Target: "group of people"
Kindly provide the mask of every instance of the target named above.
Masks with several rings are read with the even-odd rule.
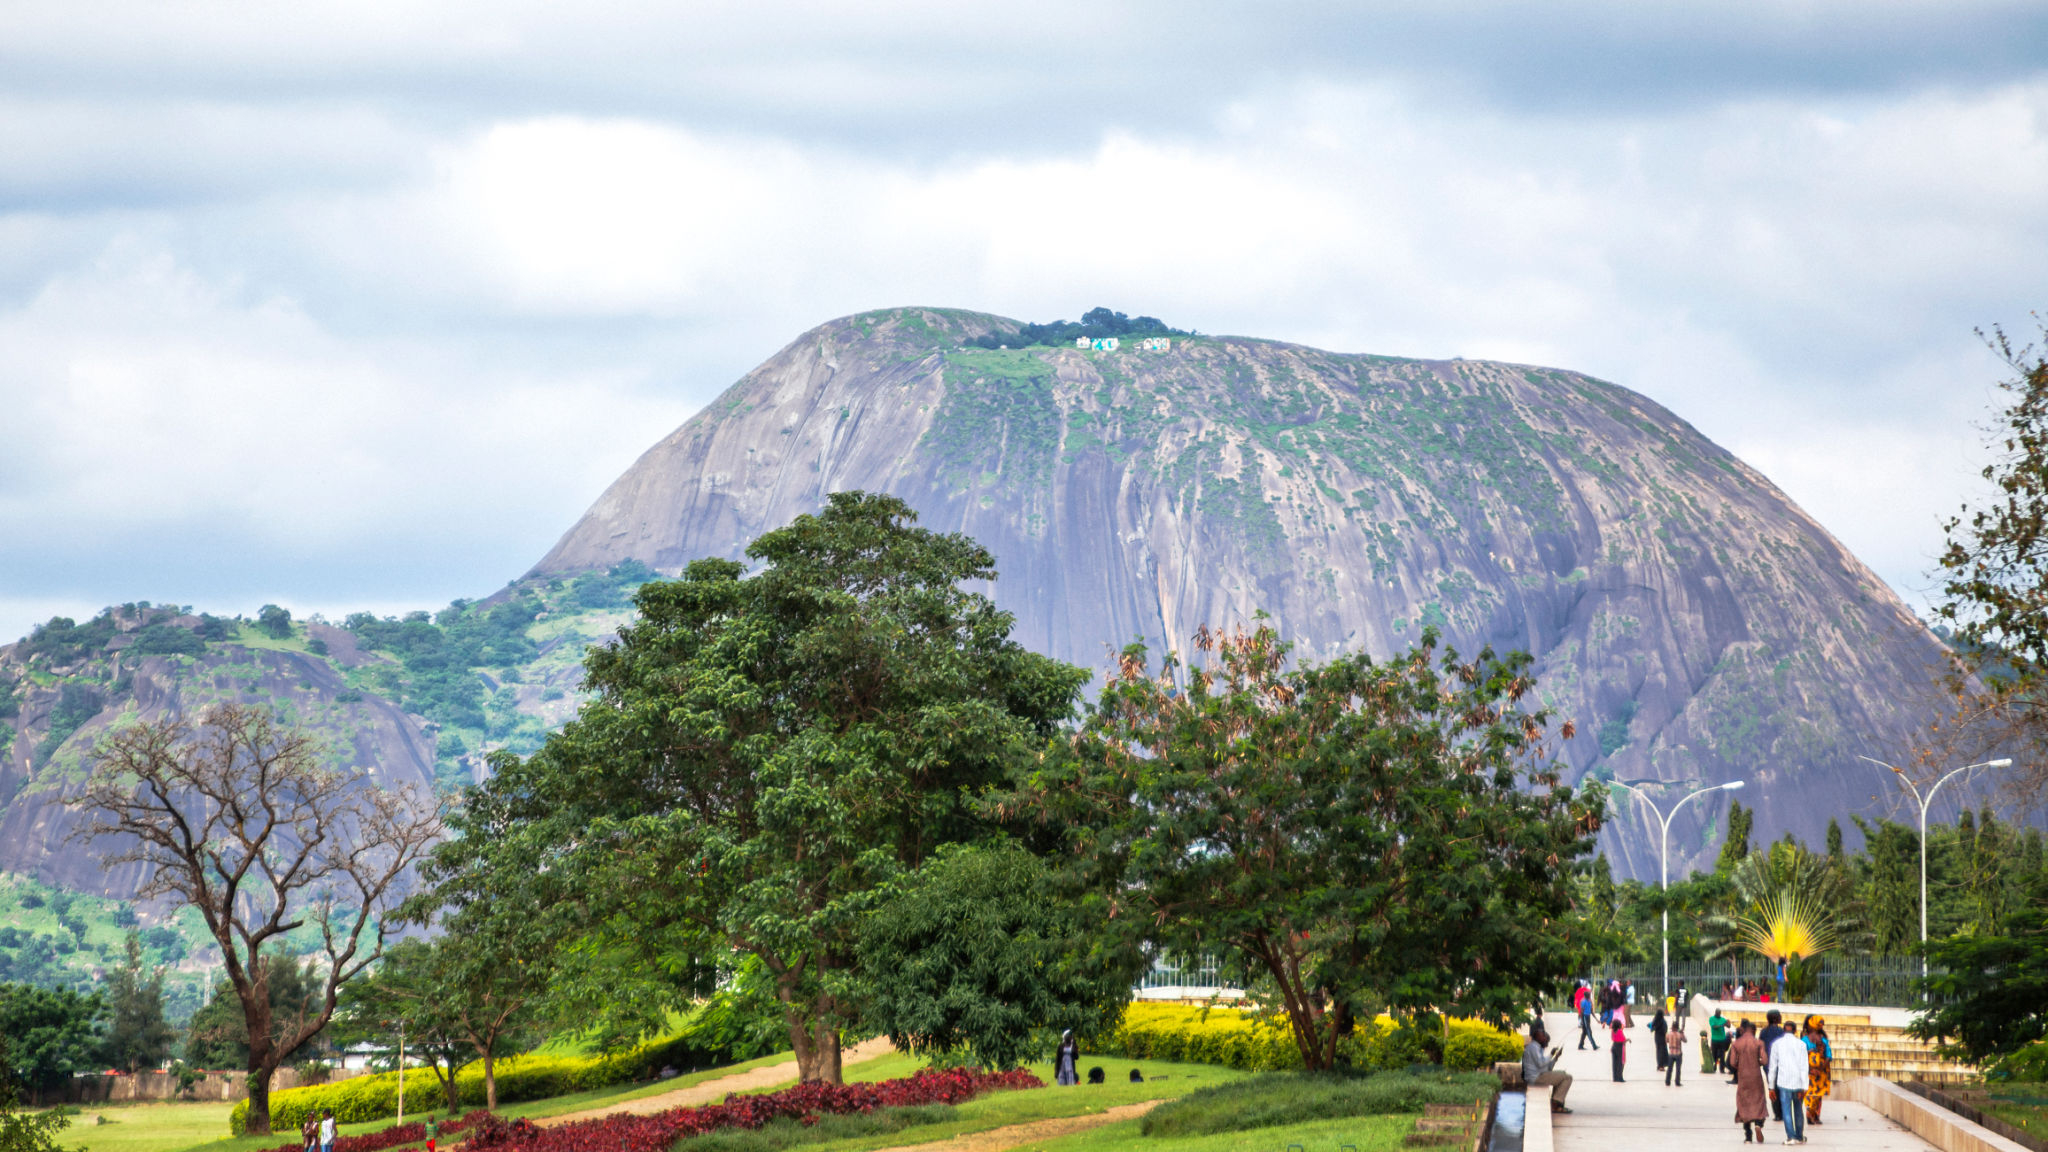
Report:
[[[337,1135],[337,1124],[332,1110],[328,1109],[317,1116],[309,1112],[302,1121],[301,1130],[305,1152],[333,1152]],[[430,1112],[423,1122],[426,1152],[435,1152],[439,1128],[437,1121]]]
[[[1773,1009],[1767,1013],[1765,1027],[1759,1032],[1752,1021],[1745,1018],[1738,1024],[1732,1043],[1714,1046],[1720,1067],[1737,1087],[1736,1120],[1743,1127],[1745,1143],[1763,1143],[1766,1109],[1784,1124],[1787,1144],[1806,1144],[1805,1126],[1822,1124],[1821,1107],[1831,1088],[1832,1050],[1822,1016],[1808,1015],[1798,1030],[1785,1027],[1780,1011]],[[1716,1015],[1725,1029],[1726,1021],[1717,1009]]]
[[[1775,1000],[1770,984],[1746,981],[1724,982],[1721,988],[1720,999],[1725,1002],[1751,1002],[1768,1003]]]
[[[1598,991],[1582,979],[1573,993],[1573,1006],[1580,1022],[1579,1050],[1600,1049],[1592,1028],[1596,1012],[1602,1025],[1609,1029],[1613,1079],[1616,1083],[1624,1082],[1628,1030],[1633,1026],[1631,1009],[1636,999],[1634,983],[1611,980]],[[1647,1027],[1651,1033],[1658,1071],[1664,1075],[1666,1086],[1682,1086],[1682,1061],[1691,1009],[1691,994],[1682,981],[1674,994],[1659,1002]]]
[[[1787,1144],[1806,1144],[1805,1125],[1821,1125],[1821,1106],[1831,1088],[1832,1049],[1823,1018],[1810,1014],[1798,1028],[1786,1028],[1781,1012],[1772,1008],[1761,1031],[1746,1017],[1733,1027],[1718,1005],[1707,1022],[1713,1064],[1737,1088],[1736,1119],[1743,1129],[1745,1143],[1763,1143],[1765,1122],[1774,1117],[1784,1123]],[[1579,1049],[1600,1048],[1592,1030],[1595,1016],[1609,1029],[1614,1082],[1623,1082],[1633,986],[1612,979],[1601,989],[1581,980],[1572,998],[1581,1029]],[[1657,1005],[1648,1026],[1666,1086],[1681,1086],[1692,998],[1682,982],[1675,993]],[[1543,1054],[1549,1039],[1540,1024],[1533,1026],[1524,1051],[1523,1072],[1525,1082],[1553,1084],[1553,1108],[1559,1112],[1572,1078],[1552,1068],[1563,1049]],[[1745,991],[1769,1001],[1770,991],[1751,985]],[[1724,1002],[1733,988],[1724,986]]]

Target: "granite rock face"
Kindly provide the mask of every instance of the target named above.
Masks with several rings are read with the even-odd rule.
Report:
[[[95,744],[114,726],[175,716],[196,721],[208,705],[224,701],[272,707],[283,720],[306,730],[320,740],[327,764],[367,776],[388,787],[413,786],[431,794],[434,784],[434,744],[421,720],[382,697],[351,690],[334,663],[299,650],[215,641],[176,654],[140,654],[134,641],[148,626],[188,628],[199,621],[129,607],[106,614],[117,627],[104,641],[56,653],[36,652],[33,638],[0,648],[0,685],[10,686],[9,716],[0,736],[13,735],[0,749],[0,870],[31,875],[43,883],[108,897],[130,898],[146,880],[138,864],[107,870],[98,861],[107,844],[90,847],[69,837],[88,817],[61,802],[83,780]]]
[[[697,556],[740,557],[746,542],[848,488],[891,492],[910,502],[927,528],[968,533],[994,551],[1001,573],[992,590],[1024,644],[1094,668],[1129,640],[1182,648],[1199,624],[1230,625],[1266,610],[1307,659],[1402,650],[1431,625],[1463,652],[1485,645],[1534,653],[1542,698],[1580,734],[1560,747],[1571,777],[1591,773],[1640,783],[1665,806],[1695,786],[1745,778],[1760,837],[1790,830],[1817,845],[1830,817],[1868,809],[1880,782],[1854,755],[1895,749],[1933,698],[1940,645],[1885,584],[1760,474],[1643,395],[1569,371],[1490,362],[1401,360],[1232,337],[1175,339],[1168,351],[972,348],[972,337],[1016,333],[1014,320],[941,309],[901,309],[842,318],[805,333],[648,451],[535,566],[535,576],[598,569],[630,557],[672,574]],[[1712,859],[1726,804],[1711,796],[1687,805],[1672,825],[1673,873]],[[1656,822],[1632,803],[1602,839],[1619,872],[1656,877]]]

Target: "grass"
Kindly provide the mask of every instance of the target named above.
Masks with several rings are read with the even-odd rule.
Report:
[[[1414,1116],[1366,1116],[1335,1120],[1321,1120],[1253,1130],[1165,1140],[1140,1134],[1138,1121],[1126,1120],[1077,1134],[1019,1146],[1014,1152],[1280,1152],[1292,1144],[1301,1144],[1306,1152],[1336,1152],[1345,1145],[1355,1146],[1358,1152],[1386,1152],[1403,1147],[1402,1140],[1414,1126]]]
[[[1364,1077],[1268,1073],[1227,1084],[1204,1088],[1158,1108],[1144,1119],[1142,1130],[1148,1136],[1177,1138],[1271,1127],[1293,1122],[1378,1115],[1420,1114],[1428,1103],[1475,1104],[1497,1092],[1500,1081],[1490,1073],[1429,1073],[1384,1072]]]

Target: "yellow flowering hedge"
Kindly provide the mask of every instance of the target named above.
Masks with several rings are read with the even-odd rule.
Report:
[[[580,1057],[522,1054],[494,1062],[500,1104],[564,1095],[639,1079],[666,1064],[691,1064],[688,1036],[672,1036],[649,1041],[614,1053]],[[332,1108],[338,1123],[358,1123],[396,1116],[398,1073],[391,1072],[275,1092],[270,1096],[272,1131],[295,1131],[309,1113],[316,1115]],[[432,1071],[412,1067],[405,1074],[406,1100],[411,1110],[423,1113],[445,1107],[445,1097]],[[458,1103],[466,1107],[482,1107],[486,1099],[482,1061],[473,1061],[456,1071]],[[249,1104],[245,1099],[230,1114],[230,1129],[238,1136],[245,1132]]]
[[[1104,1056],[1216,1064],[1252,1071],[1300,1069],[1301,1055],[1287,1024],[1234,1009],[1140,1002],[1129,1007],[1119,1028],[1093,1046]],[[1359,1029],[1350,1052],[1353,1064],[1368,1069],[1399,1068],[1428,1061],[1429,1046],[1418,1032],[1383,1016]],[[1477,1021],[1453,1020],[1441,1045],[1445,1067],[1462,1072],[1489,1067],[1496,1061],[1520,1059],[1522,1039]]]

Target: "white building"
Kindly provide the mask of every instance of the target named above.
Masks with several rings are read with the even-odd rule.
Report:
[[[1164,352],[1170,350],[1171,342],[1169,338],[1163,337],[1148,337],[1141,340],[1139,347],[1143,350],[1151,352]]]
[[[1092,346],[1093,350],[1097,351],[1112,352],[1117,350],[1119,346],[1119,340],[1115,337],[1093,339]]]

